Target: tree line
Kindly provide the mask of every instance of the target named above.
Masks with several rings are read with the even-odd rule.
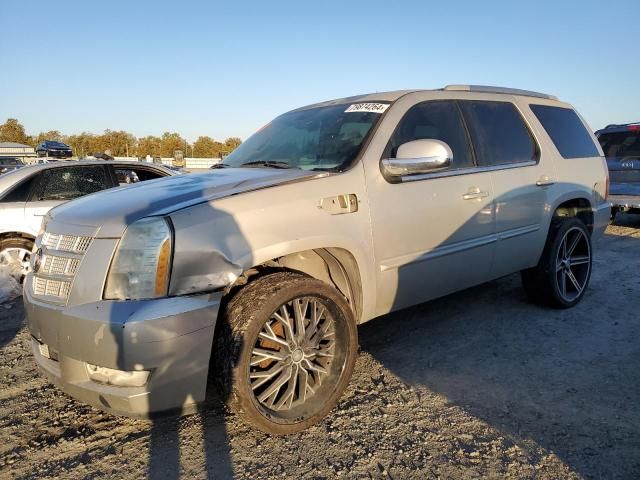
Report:
[[[107,129],[103,134],[97,134],[86,132],[73,135],[64,135],[55,130],[40,133],[34,136],[27,135],[24,127],[17,119],[9,118],[5,123],[0,125],[0,142],[15,142],[35,147],[44,140],[51,140],[63,142],[71,147],[75,155],[81,158],[98,153],[109,152],[112,156],[143,157],[150,155],[154,157],[173,157],[176,150],[182,150],[185,157],[212,158],[218,158],[233,151],[241,143],[241,139],[237,137],[229,137],[223,143],[208,136],[201,136],[191,144],[179,134],[174,132],[165,132],[160,136],[147,136],[139,138],[127,132]]]

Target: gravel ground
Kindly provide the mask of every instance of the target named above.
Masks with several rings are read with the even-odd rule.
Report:
[[[200,478],[454,478],[497,477],[524,478],[640,478],[640,301],[640,217],[625,216],[609,229],[597,253],[590,289],[579,307],[561,312],[528,305],[516,275],[372,321],[359,329],[361,352],[351,385],[336,409],[321,424],[289,437],[271,437],[252,429],[224,411],[214,398],[201,413],[178,419],[167,418],[153,422],[114,417],[77,402],[54,389],[38,374],[31,358],[21,301],[0,305],[0,478]]]

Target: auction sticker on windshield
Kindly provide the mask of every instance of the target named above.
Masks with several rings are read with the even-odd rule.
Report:
[[[360,103],[356,104],[351,104],[345,111],[345,113],[354,112],[362,112],[379,113],[383,113],[389,106],[389,104],[377,103]]]

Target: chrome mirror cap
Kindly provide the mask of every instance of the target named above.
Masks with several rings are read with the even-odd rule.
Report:
[[[431,139],[422,139],[408,142],[403,144],[398,147],[397,154],[395,158],[382,159],[382,166],[385,173],[390,176],[397,177],[408,175],[429,173],[439,171],[449,167],[453,159],[453,154],[451,149],[446,143],[439,140]]]

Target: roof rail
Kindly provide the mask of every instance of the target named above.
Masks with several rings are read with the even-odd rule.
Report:
[[[464,91],[486,93],[493,93],[517,95],[541,98],[553,100],[558,100],[557,97],[550,95],[533,91],[493,86],[473,85],[446,85],[443,90],[450,91]]]
[[[610,124],[603,128],[625,127],[630,126],[640,125],[640,122],[630,122],[632,123],[618,124]]]

